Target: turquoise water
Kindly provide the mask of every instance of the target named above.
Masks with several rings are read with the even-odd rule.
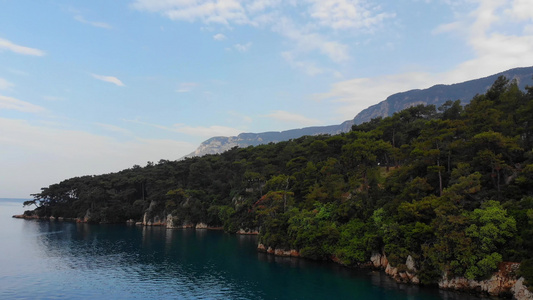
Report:
[[[13,219],[11,215],[23,212],[21,203],[0,202],[0,299],[458,299],[480,299],[472,296],[406,285],[398,285],[380,272],[347,269],[332,263],[324,263],[292,258],[280,258],[256,252],[257,237],[225,234],[217,231],[197,230],[168,230],[157,227],[152,228],[122,225],[97,225]]]

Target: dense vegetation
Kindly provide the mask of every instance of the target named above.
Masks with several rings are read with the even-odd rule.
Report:
[[[72,178],[45,188],[25,204],[36,204],[35,213],[41,216],[84,217],[89,210],[93,222],[123,222],[128,219],[141,220],[145,212],[164,217],[170,213],[180,222],[206,223],[212,226],[223,226],[226,231],[234,232],[241,228],[260,228],[260,242],[276,248],[298,249],[303,257],[318,259],[335,258],[349,266],[368,261],[372,252],[384,252],[393,265],[401,267],[409,254],[417,261],[418,275],[422,283],[435,283],[445,271],[449,276],[482,278],[493,272],[501,261],[522,261],[521,273],[532,282],[533,271],[533,87],[521,92],[516,83],[500,77],[484,95],[476,95],[465,108],[457,101],[449,101],[437,109],[433,106],[418,106],[409,108],[386,118],[379,118],[354,127],[350,133],[333,136],[307,136],[289,141],[241,149],[235,148],[222,154],[191,158],[179,161],[160,161],[110,174]]]

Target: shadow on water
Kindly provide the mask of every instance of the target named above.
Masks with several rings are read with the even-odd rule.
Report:
[[[232,235],[217,231],[188,229],[168,230],[164,228],[117,225],[99,225],[59,222],[15,220],[15,222],[24,222],[22,230],[27,240],[25,246],[30,248],[33,244],[36,260],[25,263],[34,265],[34,270],[20,275],[35,283],[17,287],[22,281],[11,282],[11,290],[4,295],[12,296],[22,292],[33,292],[36,298],[46,298],[51,295],[58,299],[115,298],[229,299],[448,299],[453,300],[480,299],[474,296],[409,285],[398,284],[381,272],[350,269],[333,263],[317,262],[304,259],[278,257],[256,252],[257,236]]]

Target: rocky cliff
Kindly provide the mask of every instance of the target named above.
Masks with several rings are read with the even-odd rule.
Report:
[[[524,278],[516,276],[520,263],[504,262],[499,264],[498,271],[494,273],[490,278],[483,280],[475,280],[462,277],[456,277],[450,278],[444,274],[438,283],[439,288],[443,289],[467,292],[471,292],[506,298],[511,297],[518,300],[533,300],[533,295],[524,284]],[[405,263],[405,267],[400,270],[400,268],[392,266],[384,254],[375,253],[370,257],[372,267],[383,270],[396,281],[405,283],[420,284],[417,274],[416,261],[410,256],[408,256]]]

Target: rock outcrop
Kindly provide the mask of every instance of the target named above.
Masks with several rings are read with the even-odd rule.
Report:
[[[533,294],[523,285],[524,279],[522,278],[516,278],[516,272],[521,264],[518,263],[503,262],[499,264],[498,272],[494,273],[489,279],[483,280],[473,280],[462,277],[448,278],[445,275],[439,282],[439,287],[443,289],[448,289],[462,291],[475,291],[481,293],[485,293],[494,296],[507,297],[511,295],[516,299],[523,300],[529,300],[533,299]]]
[[[200,222],[202,223],[197,223],[195,227],[195,229],[207,229],[209,228],[207,224],[205,223]]]
[[[511,293],[512,293],[514,298],[518,300],[532,300],[533,298],[533,293],[529,291],[527,287],[524,284],[524,280],[526,280],[522,277],[516,281],[516,282],[511,289]]]
[[[241,228],[236,232],[237,234],[246,235],[258,235],[259,233],[258,229],[251,229],[247,228],[245,229]]]
[[[263,244],[259,243],[257,248],[259,252],[265,252],[276,256],[289,257],[300,257],[300,253],[295,249],[286,250],[286,249],[267,247]]]
[[[381,269],[385,269],[389,263],[387,258],[386,255],[376,252],[374,252],[371,257],[370,260],[371,261],[374,268]]]
[[[144,213],[142,224],[146,226],[166,226],[166,218],[160,218],[162,217],[155,215],[157,216],[150,217],[150,212],[145,212],[145,215]]]

